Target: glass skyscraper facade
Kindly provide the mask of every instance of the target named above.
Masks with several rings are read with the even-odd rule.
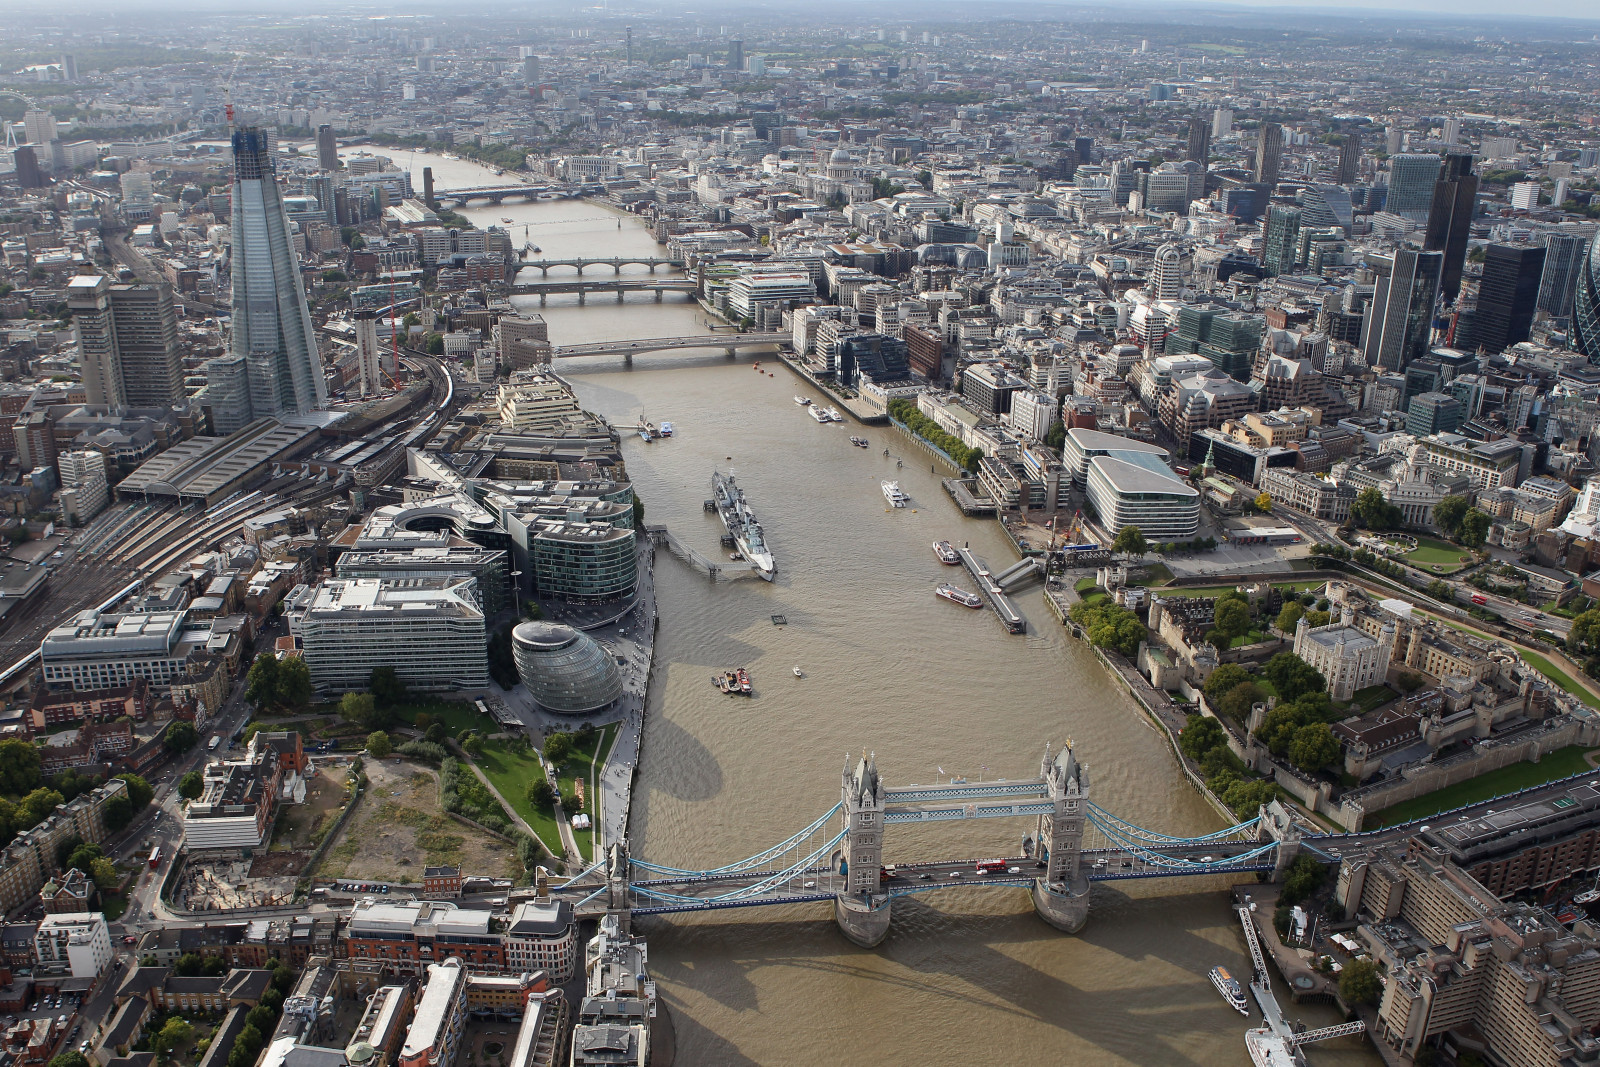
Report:
[[[1407,154],[1394,155],[1389,159],[1390,171],[1386,210],[1420,224],[1426,224],[1432,204],[1434,189],[1442,167],[1441,157],[1431,154]]]
[[[228,390],[232,410],[220,411],[213,397],[213,410],[221,428],[242,426],[253,418],[303,414],[326,406],[326,385],[308,307],[291,241],[289,223],[275,178],[275,170],[267,134],[253,126],[235,130],[232,142],[235,168],[231,217],[232,329],[230,357],[243,363],[246,390]]]
[[[1600,363],[1600,239],[1591,238],[1587,256],[1583,258],[1576,289],[1573,310],[1573,349],[1588,357],[1590,363]]]
[[[1433,312],[1438,291],[1442,254],[1401,247],[1391,256],[1375,254],[1368,257],[1367,263],[1377,276],[1373,302],[1366,319],[1362,344],[1363,353],[1369,366],[1391,371],[1403,371],[1410,362],[1427,354],[1431,337]]]

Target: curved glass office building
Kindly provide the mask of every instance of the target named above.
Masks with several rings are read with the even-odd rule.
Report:
[[[1587,253],[1581,261],[1573,308],[1573,334],[1572,345],[1574,350],[1586,356],[1591,364],[1600,363],[1600,238],[1591,238]]]
[[[519,677],[541,709],[558,714],[583,714],[603,709],[621,697],[623,688],[621,677],[613,658],[587,634],[566,625],[541,621],[520,623],[513,631],[513,655]]]

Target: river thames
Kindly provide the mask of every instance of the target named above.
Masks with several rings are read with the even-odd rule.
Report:
[[[770,357],[713,350],[662,354],[560,361],[584,404],[625,430],[641,417],[674,423],[675,437],[655,444],[624,436],[625,461],[651,523],[663,523],[706,556],[719,556],[720,523],[702,510],[713,469],[735,470],[778,558],[777,581],[710,579],[662,550],[654,578],[661,622],[629,838],[634,855],[683,869],[716,867],[780,841],[838,802],[844,763],[870,750],[888,784],[930,783],[942,774],[1013,779],[1037,774],[1045,743],[1073,740],[1098,804],[1137,824],[1176,835],[1212,832],[1224,824],[1181,777],[1168,745],[1100,666],[1053,621],[1036,586],[1017,597],[1029,633],[1009,636],[995,617],[934,598],[934,585],[953,576],[931,553],[932,541],[968,542],[999,569],[1017,558],[994,522],[964,518],[946,496],[924,453],[891,429],[815,423],[793,399],[816,391]],[[1250,965],[1220,877],[1097,885],[1086,930],[1067,937],[1038,920],[1023,889],[949,889],[896,901],[889,937],[871,952],[847,943],[822,904],[641,921],[650,942],[650,967],[676,1023],[680,1066],[974,1062],[1215,1067],[1245,1064],[1244,1021],[1206,979],[1215,964],[1246,975]],[[550,258],[665,253],[637,221],[585,201],[475,206],[462,212],[482,227],[504,224],[520,248],[526,236]],[[544,315],[553,344],[705,334],[706,312],[679,296],[636,295],[620,306],[604,295],[579,308],[575,296],[515,299],[526,310]],[[885,838],[885,861],[1017,854],[1024,821],[985,820],[893,829]],[[374,148],[416,171],[429,162],[441,191],[494,177],[474,163]],[[1381,1061],[1360,1043],[1341,1039],[1309,1050],[1312,1067],[1366,1067]],[[713,670],[749,667],[756,699],[728,699],[710,686]],[[894,477],[914,501],[905,510],[888,510],[879,486]],[[1289,1005],[1289,1014],[1315,1026],[1337,1021],[1331,1008]],[[851,446],[850,434],[867,436],[870,449]]]

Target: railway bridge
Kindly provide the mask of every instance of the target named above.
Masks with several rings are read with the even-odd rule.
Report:
[[[517,265],[516,270],[540,269],[543,276],[548,276],[549,269],[557,267],[571,267],[581,277],[587,269],[610,267],[619,275],[622,266],[644,266],[654,273],[658,267],[681,269],[685,266],[684,261],[665,257],[649,256],[634,257],[618,256],[614,257],[583,257],[556,259],[525,260]],[[526,246],[521,254],[526,255]]]
[[[548,295],[578,294],[580,306],[586,303],[587,296],[593,293],[615,293],[618,303],[623,303],[625,294],[632,292],[653,292],[657,303],[662,302],[662,293],[679,293],[693,299],[697,292],[697,283],[692,280],[679,278],[626,278],[620,276],[609,280],[565,280],[535,283],[514,283],[508,288],[512,295],[539,295],[541,306],[545,306]]]

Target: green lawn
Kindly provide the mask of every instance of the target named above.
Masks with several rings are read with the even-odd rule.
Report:
[[[1359,708],[1360,715],[1369,713],[1378,707],[1396,698],[1398,694],[1387,686],[1381,684],[1357,690],[1354,696],[1352,703]]]
[[[526,755],[519,756],[499,743],[488,743],[474,760],[501,794],[547,846],[559,855],[563,843],[551,808],[536,809],[527,801],[526,790],[528,783],[542,776],[543,772],[538,756],[530,749]]]
[[[1467,804],[1491,798],[1580,773],[1588,768],[1583,746],[1570,746],[1548,754],[1537,764],[1529,762],[1517,763],[1378,812],[1379,826],[1388,826],[1423,818]]]
[[[1417,548],[1405,554],[1405,558],[1415,563],[1443,565],[1455,568],[1464,567],[1461,557],[1472,555],[1467,549],[1433,538],[1422,536],[1416,536]]]
[[[435,721],[443,723],[453,737],[459,737],[463,731],[470,729],[486,736],[498,732],[500,728],[491,717],[479,712],[474,704],[466,702],[435,701],[422,703],[409,703],[397,706],[395,710],[399,718],[408,724],[414,725],[418,713],[426,713]]]
[[[1173,576],[1169,568],[1163,563],[1144,563],[1147,574],[1143,579],[1130,583],[1135,586],[1156,586],[1171,581]]]
[[[1091,576],[1078,581],[1074,587],[1075,591],[1081,596],[1089,593],[1093,591],[1097,588],[1097,580]]]
[[[593,765],[596,771],[596,788],[598,788],[598,772],[615,739],[619,726],[614,724],[599,729],[586,743],[579,741],[574,749],[574,756],[561,767],[558,777],[561,793],[568,794],[574,792],[575,781],[584,782],[585,802],[582,811],[589,814],[592,821],[598,818],[595,798],[590,791],[590,770]],[[574,830],[574,834],[585,860],[591,859],[592,850],[590,832]],[[579,812],[568,811],[569,818]]]
[[[1597,697],[1546,658],[1526,648],[1519,648],[1519,652],[1524,660],[1545,675],[1562,688],[1592,708],[1600,709],[1600,697]]]
[[[1169,595],[1192,597],[1216,597],[1236,589],[1232,584],[1221,586],[1195,587],[1183,587],[1171,586],[1163,588],[1160,592]],[[1316,581],[1284,582],[1271,582],[1272,587],[1285,592],[1300,592],[1321,589],[1326,583],[1326,579]]]

